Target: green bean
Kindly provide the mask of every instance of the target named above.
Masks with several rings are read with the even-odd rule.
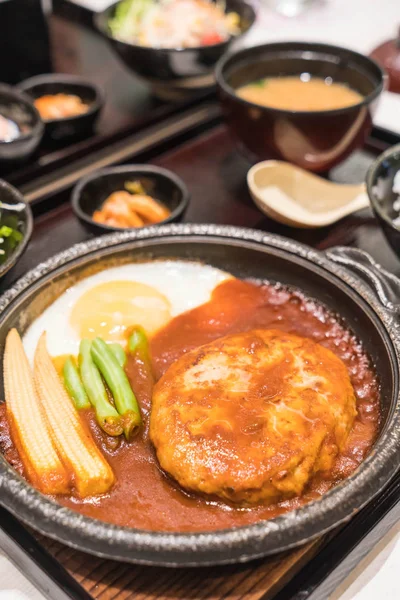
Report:
[[[78,370],[72,357],[70,356],[64,361],[63,371],[64,385],[72,399],[76,408],[81,409],[89,408],[91,405],[82,382]]]
[[[149,377],[154,381],[154,377],[151,362],[149,345],[147,336],[143,327],[139,326],[135,326],[131,331],[128,341],[128,348],[129,352],[141,361],[145,368]]]
[[[129,352],[140,366],[140,371],[147,380],[150,386],[150,390],[154,386],[155,380],[154,374],[151,361],[148,339],[142,326],[136,326],[131,329],[131,333],[128,339],[128,348]]]
[[[128,348],[131,353],[140,353],[144,356],[149,356],[149,352],[148,341],[144,328],[138,325],[132,328],[131,333],[128,340]]]
[[[99,337],[92,341],[91,354],[94,362],[100,371],[112,393],[117,410],[122,417],[125,436],[128,441],[132,431],[141,424],[141,419],[140,410],[138,404],[127,377],[108,345]]]
[[[92,343],[89,339],[83,339],[80,344],[79,363],[80,373],[82,380],[90,401],[95,410],[97,420],[101,428],[108,434],[114,436],[120,435],[123,431],[122,419],[113,405],[109,401],[106,390],[99,371],[93,361],[91,353]]]
[[[122,368],[125,367],[127,359],[126,354],[122,346],[118,343],[110,343],[108,346],[113,353],[118,362]]]

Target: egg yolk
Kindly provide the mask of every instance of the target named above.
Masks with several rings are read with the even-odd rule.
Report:
[[[93,287],[82,295],[73,307],[70,318],[71,324],[77,332],[81,338],[87,338],[92,339],[98,335],[106,341],[124,341],[126,337],[126,330],[135,325],[141,325],[150,336],[167,323],[171,318],[171,306],[168,299],[151,286],[133,281],[110,281]]]

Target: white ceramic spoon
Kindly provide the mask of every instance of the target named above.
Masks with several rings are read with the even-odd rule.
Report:
[[[277,221],[292,226],[306,228],[315,228],[329,225],[354,212],[369,206],[369,201],[366,191],[365,184],[350,185],[333,183],[289,163],[271,160],[258,163],[251,168],[247,175],[247,181],[252,198],[262,212]]]

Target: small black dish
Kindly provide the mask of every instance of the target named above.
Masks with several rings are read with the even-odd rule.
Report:
[[[368,171],[366,179],[367,191],[373,210],[378,220],[389,243],[395,252],[400,256],[400,143],[390,148],[382,154],[373,162]]]
[[[79,219],[88,229],[97,234],[109,233],[113,231],[126,231],[130,229],[115,227],[95,222],[92,217],[93,213],[100,208],[109,195],[115,191],[124,190],[125,182],[134,180],[140,182],[146,192],[167,207],[171,212],[168,218],[152,226],[152,227],[181,220],[188,206],[190,197],[189,191],[181,179],[168,170],[150,165],[126,165],[128,166],[115,167],[98,170],[86,177],[82,178],[74,188],[71,195],[72,208]]]
[[[43,136],[44,129],[44,125],[38,112],[27,95],[5,84],[0,84],[0,115],[13,123],[18,130],[16,137],[8,141],[0,141],[0,161],[12,162],[17,161],[21,161],[27,158],[35,151]]]
[[[124,63],[136,74],[147,82],[155,95],[164,99],[175,100],[195,95],[215,87],[214,67],[217,62],[228,49],[233,41],[237,40],[250,29],[257,17],[254,8],[244,0],[226,0],[226,12],[236,12],[240,19],[240,33],[223,42],[211,45],[185,48],[164,48],[148,47],[122,41],[112,36],[109,26],[109,21],[115,14],[117,7],[121,2],[120,0],[94,16],[94,23],[98,30],[108,41]]]
[[[58,141],[70,138],[82,138],[91,134],[97,118],[104,103],[103,93],[97,86],[78,76],[74,76],[62,74],[48,74],[32,77],[18,84],[18,88],[23,91],[35,100],[43,95],[60,93],[67,94],[72,94],[81,98],[89,107],[88,111],[83,114],[65,118],[44,120],[45,128],[45,136],[47,140]]]
[[[23,197],[19,191],[5,181],[0,179],[0,229],[3,225],[14,228],[17,226],[23,237],[18,243],[10,252],[4,262],[0,262],[0,278],[4,276],[16,263],[25,251],[31,237],[33,228],[33,219],[30,207],[25,201]],[[2,243],[0,243],[0,249],[3,250]]]

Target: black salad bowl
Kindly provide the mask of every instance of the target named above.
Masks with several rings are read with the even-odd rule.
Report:
[[[12,162],[25,160],[36,150],[43,136],[44,126],[39,114],[32,102],[30,97],[14,88],[4,84],[0,84],[0,115],[16,124],[19,132],[16,138],[10,141],[0,141],[0,161]]]
[[[155,95],[168,99],[178,99],[197,94],[215,86],[214,67],[219,58],[228,50],[232,42],[248,31],[255,21],[256,13],[252,5],[244,0],[225,0],[226,12],[236,12],[240,18],[240,34],[230,38],[226,41],[212,45],[178,49],[174,48],[168,49],[163,48],[147,47],[119,40],[112,35],[109,25],[109,21],[114,15],[120,1],[115,3],[102,12],[95,15],[94,22],[99,32],[105,37],[128,68],[147,82]]]
[[[322,253],[291,240],[258,231],[228,226],[189,224],[171,224],[101,236],[75,246],[51,258],[28,273],[11,287],[0,299],[0,354],[2,354],[7,333],[11,327],[17,327],[22,335],[37,316],[64,291],[90,273],[115,265],[158,258],[171,258],[201,261],[227,271],[238,277],[274,281],[297,287],[332,310],[339,311],[346,324],[362,342],[374,365],[381,384],[381,416],[380,430],[373,449],[357,470],[318,500],[278,517],[247,526],[199,533],[170,533],[121,527],[90,518],[64,507],[35,490],[0,455],[0,504],[33,528],[72,547],[109,559],[152,565],[175,566],[193,566],[242,562],[293,548],[321,535],[348,520],[380,492],[398,469],[400,450],[400,404],[399,393],[400,337],[398,322],[400,311],[400,281],[380,268],[367,253],[351,248],[335,248]],[[3,383],[0,373],[0,396]]]
[[[34,100],[44,95],[61,93],[74,95],[79,97],[85,103],[89,106],[88,111],[83,114],[65,118],[45,120],[45,137],[47,141],[52,141],[56,142],[69,139],[86,137],[92,133],[95,123],[103,106],[104,102],[103,93],[98,86],[94,85],[82,77],[64,74],[46,74],[29,78],[19,84],[18,88],[24,92]]]
[[[389,243],[395,252],[400,256],[400,143],[389,149],[379,156],[369,168],[366,181],[368,195],[374,212]]]
[[[123,231],[127,229],[97,223],[92,217],[94,212],[100,208],[109,195],[116,191],[124,190],[125,182],[132,181],[139,181],[146,193],[162,203],[165,207],[171,211],[169,217],[153,227],[167,223],[181,220],[189,204],[190,195],[186,186],[180,178],[167,169],[150,165],[126,165],[126,166],[106,168],[97,171],[81,179],[73,189],[71,197],[72,207],[74,212],[84,226],[96,234],[109,233],[113,231]]]
[[[0,179],[0,226],[4,225],[15,228],[16,226],[22,235],[21,241],[10,252],[3,262],[0,261],[0,278],[8,272],[17,262],[25,251],[30,239],[33,228],[33,216],[29,204],[27,204],[19,191],[5,181]]]

